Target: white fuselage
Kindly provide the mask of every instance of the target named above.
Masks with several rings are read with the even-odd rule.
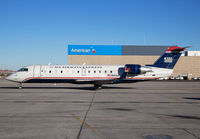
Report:
[[[23,69],[22,71],[18,71],[14,73],[7,77],[7,79],[13,81],[22,83],[31,80],[37,79],[37,80],[41,79],[46,80],[54,80],[52,79],[59,80],[66,80],[63,82],[67,82],[69,80],[81,81],[102,80],[113,80],[120,79],[120,76],[123,74],[125,65],[31,65],[33,66],[28,66]],[[167,77],[171,75],[174,69],[159,68],[148,66],[142,66],[143,69],[149,71],[142,74],[131,77],[126,77],[126,79],[144,80],[147,79],[157,79],[161,77]]]

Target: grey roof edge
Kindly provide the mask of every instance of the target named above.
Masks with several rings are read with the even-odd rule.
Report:
[[[177,45],[121,45],[124,46],[137,47],[170,47],[179,46]]]

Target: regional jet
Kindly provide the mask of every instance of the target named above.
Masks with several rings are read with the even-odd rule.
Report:
[[[136,83],[134,82],[153,80],[167,77],[171,75],[174,67],[180,57],[182,53],[187,47],[183,47],[183,48],[175,46],[176,47],[171,47],[167,49],[165,53],[157,59],[153,65],[147,65],[143,66],[136,64],[114,65],[37,65],[27,66],[20,69],[16,72],[8,76],[6,79],[10,81],[19,82],[19,88],[22,88],[22,83],[63,83],[86,84],[93,84],[96,89],[101,88],[103,84],[131,83]]]

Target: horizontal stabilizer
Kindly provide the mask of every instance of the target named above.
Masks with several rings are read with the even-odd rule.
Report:
[[[173,47],[167,48],[169,49],[165,52],[179,53],[185,51],[183,50],[187,50],[185,49],[190,47],[191,46],[183,47],[175,47],[177,46]]]

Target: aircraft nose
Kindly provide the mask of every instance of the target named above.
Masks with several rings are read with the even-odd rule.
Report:
[[[12,74],[6,77],[6,81],[7,80],[15,82],[20,82],[18,75],[15,73]]]
[[[4,79],[11,81],[15,81],[15,76],[17,75],[14,74],[12,74],[8,76]]]
[[[12,76],[11,78],[12,75],[7,76],[5,79],[11,81],[12,80]]]

